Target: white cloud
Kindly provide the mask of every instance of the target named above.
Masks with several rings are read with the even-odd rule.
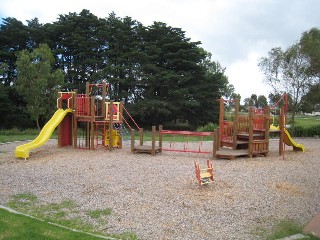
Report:
[[[241,99],[242,101],[246,98],[251,96],[251,94],[261,95],[265,95],[267,98],[271,88],[267,85],[262,82],[263,76],[259,69],[257,65],[257,60],[260,56],[256,53],[250,53],[246,59],[239,60],[233,63],[226,69],[226,73],[229,77],[229,83],[234,85],[235,89],[236,89],[236,93],[240,93],[242,98]]]

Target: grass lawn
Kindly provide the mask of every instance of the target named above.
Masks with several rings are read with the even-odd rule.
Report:
[[[76,232],[57,226],[48,223],[32,218],[22,215],[12,213],[7,211],[3,209],[0,209],[0,239],[13,240],[27,239],[48,240],[66,240],[64,239],[72,240],[81,239],[88,240],[92,240],[103,239],[98,237],[92,236],[84,233]]]
[[[32,140],[36,138],[40,132],[38,129],[27,129],[22,131],[17,129],[12,129],[8,130],[0,130],[0,143],[10,142],[19,141]],[[52,138],[57,138],[57,133],[55,130],[51,137]]]
[[[108,216],[112,214],[112,210],[108,208],[89,210],[83,212],[76,203],[70,200],[65,200],[59,203],[41,204],[38,200],[37,196],[29,193],[23,193],[19,194],[13,195],[7,205],[12,209],[25,214],[36,218],[33,218],[18,214],[12,213],[4,209],[0,209],[0,239],[12,240],[19,239],[35,239],[40,240],[44,239],[48,240],[53,239],[85,239],[103,239],[89,234],[93,234],[112,239],[135,240],[137,239],[136,234],[129,232],[124,232],[120,234],[106,234],[103,230],[106,228],[108,220]],[[72,231],[71,229],[76,229],[76,231]]]
[[[296,116],[295,118],[295,122],[296,126],[299,126],[304,128],[309,127],[319,126],[320,124],[320,116]]]

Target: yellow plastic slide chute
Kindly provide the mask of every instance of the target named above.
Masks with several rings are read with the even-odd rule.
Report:
[[[305,151],[304,146],[303,144],[299,144],[294,141],[289,132],[285,129],[284,132],[285,133],[284,136],[284,143],[289,146],[292,146],[294,151],[300,151],[304,152]],[[274,125],[270,125],[270,130],[279,130],[279,127],[275,127]]]
[[[22,145],[16,147],[15,152],[15,157],[18,158],[23,158],[25,159],[29,157],[29,154],[30,150],[40,147],[46,143],[50,138],[52,134],[55,129],[60,123],[63,120],[67,113],[72,112],[72,110],[70,109],[65,109],[67,110],[62,109],[58,109],[54,114],[51,119],[47,122],[37,137],[37,138],[32,141]]]

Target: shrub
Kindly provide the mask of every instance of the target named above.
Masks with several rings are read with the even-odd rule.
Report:
[[[217,127],[218,129],[218,124],[214,123],[209,123],[204,126],[199,127],[197,130],[197,131],[202,132],[213,132]]]

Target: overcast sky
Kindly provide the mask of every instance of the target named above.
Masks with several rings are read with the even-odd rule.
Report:
[[[267,56],[268,51],[278,46],[284,49],[299,41],[302,33],[313,27],[320,27],[320,0],[170,0],[59,0],[50,1],[46,0],[0,0],[0,18],[13,17],[23,22],[37,17],[42,24],[56,21],[59,14],[67,14],[71,12],[79,13],[82,9],[87,9],[95,15],[102,18],[107,16],[113,11],[119,17],[129,16],[147,26],[156,21],[166,22],[169,26],[181,28],[192,41],[201,41],[204,49],[212,53],[214,61],[218,61],[225,69],[230,83],[234,85],[236,93],[240,93],[243,99],[254,93],[258,95],[268,95],[270,88],[263,83],[263,76],[256,64],[260,57]]]

